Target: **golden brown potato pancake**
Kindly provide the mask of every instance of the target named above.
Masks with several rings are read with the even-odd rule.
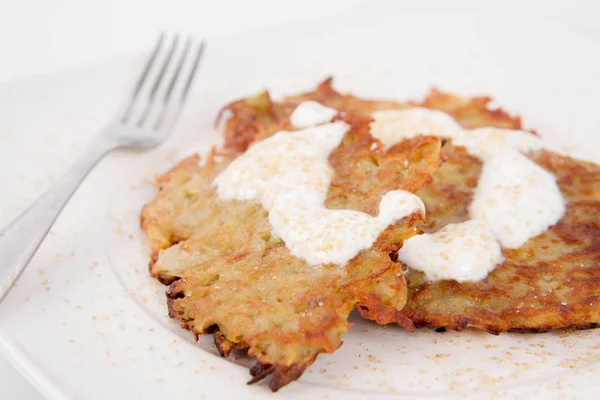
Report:
[[[448,280],[426,283],[421,272],[409,270],[406,275],[409,285],[409,300],[402,313],[413,321],[416,326],[460,330],[469,327],[481,328],[491,333],[506,331],[540,332],[561,328],[574,328],[579,329],[596,327],[600,320],[600,169],[598,165],[544,151],[530,156],[532,160],[556,176],[558,185],[567,203],[565,217],[542,234],[527,241],[522,247],[503,251],[505,260],[482,281],[460,283]],[[468,219],[468,209],[481,169],[481,162],[461,149],[447,144],[442,151],[445,162],[434,174],[434,182],[417,193],[427,205],[427,222],[419,227],[427,231],[436,230],[443,226]]]
[[[536,162],[557,176],[559,186],[567,201],[567,211],[562,220],[543,234],[531,239],[521,248],[503,251],[506,261],[481,282],[461,283],[454,281],[425,282],[422,273],[408,269],[406,275],[409,285],[408,303],[402,313],[413,321],[416,326],[462,330],[467,327],[481,328],[493,333],[509,330],[535,332],[561,328],[582,328],[595,327],[600,319],[600,169],[598,165],[584,162],[548,152],[530,156]],[[465,128],[492,126],[511,129],[522,129],[520,118],[511,116],[501,109],[489,109],[490,97],[462,98],[433,89],[424,101],[403,103],[390,101],[365,100],[335,92],[328,78],[313,91],[272,103],[266,91],[251,99],[237,101],[226,107],[232,114],[225,127],[226,148],[241,152],[254,140],[271,134],[272,127],[286,120],[296,105],[305,100],[315,100],[335,109],[366,115],[378,110],[420,106],[447,112]],[[464,221],[468,218],[468,208],[481,171],[481,161],[447,142],[442,151],[443,166],[434,173],[434,182],[417,193],[425,202],[427,210],[427,221],[418,226],[425,231],[437,230],[447,224]]]
[[[195,334],[213,333],[217,347],[225,357],[232,349],[247,348],[249,354],[257,358],[257,364],[251,371],[253,383],[272,373],[270,388],[275,391],[300,376],[321,352],[334,352],[342,343],[342,338],[349,327],[348,316],[355,307],[361,315],[382,324],[395,323],[412,330],[412,323],[399,312],[406,303],[406,284],[400,265],[390,260],[390,254],[397,250],[405,239],[415,234],[415,225],[424,218],[418,212],[385,230],[370,249],[362,251],[344,267],[329,265],[316,268],[291,255],[283,242],[272,235],[267,212],[258,203],[249,201],[221,201],[217,197],[211,181],[233,159],[231,155],[218,156],[213,154],[205,166],[199,166],[197,156],[189,157],[157,180],[157,197],[142,210],[141,221],[152,248],[151,274],[164,283],[171,283],[168,293],[169,313]],[[381,197],[390,190],[401,189],[415,192],[432,181],[431,175],[439,166],[440,139],[433,137],[421,137],[405,141],[386,152],[369,133],[370,119],[348,113],[343,118],[351,127],[338,148],[331,153],[329,160],[334,172],[326,203],[329,208],[346,208],[376,214]]]

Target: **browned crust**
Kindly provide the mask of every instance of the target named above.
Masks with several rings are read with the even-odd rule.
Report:
[[[226,336],[217,329],[214,333],[214,342],[217,349],[219,353],[222,357],[229,357],[231,351],[235,350],[244,349],[249,346],[243,342],[236,343],[231,341],[226,338]]]
[[[263,364],[258,362],[249,370],[252,377],[246,384],[253,384],[258,382],[270,375],[272,376],[269,386],[272,391],[277,392],[282,387],[299,378],[304,372],[316,359],[316,355],[302,363],[295,364],[289,367],[278,365]]]
[[[493,99],[487,96],[478,96],[469,98],[459,97],[453,94],[443,92],[438,89],[432,89],[423,102],[416,102],[415,105],[438,110],[448,113],[461,124],[464,128],[471,129],[487,126],[509,129],[522,129],[522,122],[520,117],[509,114],[508,112],[499,107],[493,108],[489,106]]]
[[[226,109],[231,115],[226,122],[223,130],[225,139],[225,148],[237,152],[243,152],[253,141],[262,139],[276,132],[287,123],[291,114],[297,105],[304,101],[313,100],[342,112],[358,116],[369,116],[372,112],[380,110],[399,109],[418,106],[434,109],[446,112],[453,116],[463,127],[471,128],[482,126],[492,126],[511,129],[522,129],[520,117],[511,115],[502,109],[489,107],[492,99],[484,96],[464,98],[433,88],[424,101],[398,102],[400,101],[364,99],[348,94],[341,94],[333,88],[333,80],[330,76],[320,83],[314,90],[293,96],[289,96],[278,102],[273,101],[266,90],[251,98],[237,100],[225,106],[219,114],[218,121]]]

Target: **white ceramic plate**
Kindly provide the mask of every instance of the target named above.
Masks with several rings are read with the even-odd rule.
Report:
[[[588,159],[600,160],[599,48],[576,36],[540,22],[498,15],[444,13],[406,14],[394,9],[373,7],[335,18],[209,42],[194,93],[175,133],[161,148],[145,153],[119,152],[111,155],[94,170],[64,211],[15,290],[0,307],[0,349],[46,397],[58,399],[171,398],[272,397],[265,384],[246,386],[248,359],[225,360],[218,357],[209,337],[194,343],[191,336],[166,316],[165,288],[147,276],[147,245],[138,227],[139,208],[152,197],[151,178],[191,151],[205,152],[221,139],[211,126],[218,108],[230,99],[270,87],[275,95],[308,89],[327,74],[335,74],[338,88],[376,97],[416,98],[433,85],[462,94],[492,94],[504,107],[522,114],[527,124]],[[354,326],[335,355],[322,355],[300,380],[279,391],[277,398],[369,398],[375,396],[436,397],[504,397],[541,398],[569,396],[597,398],[599,391],[600,330],[532,335],[505,334],[493,336],[476,331],[437,333],[425,330],[409,333],[395,326],[378,327],[353,316]],[[6,223],[54,179],[109,116],[141,59],[127,58],[84,70],[39,77],[3,86],[0,92],[0,170],[4,171],[0,224]]]

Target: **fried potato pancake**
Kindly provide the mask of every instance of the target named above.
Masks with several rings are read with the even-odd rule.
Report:
[[[401,265],[392,261],[389,255],[398,249],[404,240],[414,235],[416,223],[423,221],[423,215],[416,213],[385,229],[371,248],[362,251],[344,267],[329,265],[316,268],[291,255],[284,242],[272,235],[267,211],[255,201],[220,201],[212,184],[216,175],[227,166],[234,156],[212,154],[205,166],[198,166],[198,156],[187,158],[156,181],[157,197],[142,209],[141,224],[149,239],[152,250],[150,270],[162,283],[172,283],[167,292],[170,316],[182,320],[182,326],[197,335],[213,332],[217,348],[224,357],[234,349],[247,348],[250,355],[257,358],[257,365],[251,369],[252,383],[272,374],[270,386],[273,391],[298,378],[320,353],[335,351],[342,343],[342,337],[350,326],[346,319],[355,307],[361,315],[382,324],[395,323],[412,330],[412,322],[400,313],[406,301],[406,284]],[[423,137],[407,140],[387,151],[369,133],[370,118],[347,113],[344,118],[351,127],[339,147],[331,153],[329,161],[334,173],[326,201],[328,208],[347,208],[376,215],[382,195],[392,190],[417,191],[432,181],[431,174],[439,167],[441,142],[437,137]]]
[[[566,213],[559,222],[540,235],[530,239],[520,248],[503,250],[505,261],[497,266],[483,281],[458,283],[450,280],[426,282],[421,272],[410,270],[406,275],[409,286],[409,300],[402,313],[413,321],[416,326],[460,330],[469,327],[484,329],[491,333],[506,331],[541,332],[561,328],[583,329],[596,327],[600,320],[600,166],[544,151],[529,157],[535,162],[556,176],[558,185],[566,201]],[[461,222],[468,219],[468,208],[481,171],[481,162],[461,149],[447,144],[443,149],[444,165],[434,173],[434,182],[417,193],[427,206],[427,222],[419,226],[425,231],[432,231],[451,223]]]
[[[461,330],[467,327],[481,328],[491,333],[506,331],[538,332],[561,328],[593,328],[599,323],[600,315],[600,212],[600,166],[548,152],[530,155],[532,160],[556,175],[559,187],[567,202],[567,211],[563,218],[546,232],[530,240],[521,248],[504,251],[505,261],[482,282],[466,283],[451,281],[426,282],[422,273],[405,268],[409,289],[408,302],[402,313],[413,321],[416,326]],[[365,100],[335,92],[329,79],[320,84],[314,91],[272,102],[265,91],[254,98],[234,102],[225,107],[232,115],[225,126],[225,147],[237,152],[242,151],[253,141],[269,135],[273,126],[284,122],[297,104],[306,100],[314,100],[332,108],[367,115],[374,111],[419,106],[446,112],[465,128],[471,129],[489,126],[512,129],[522,129],[521,120],[500,109],[490,109],[491,97],[463,98],[433,89],[423,102],[401,102]],[[442,149],[443,166],[434,173],[434,182],[417,193],[425,202],[427,210],[427,221],[418,227],[426,232],[431,232],[451,223],[468,220],[468,208],[481,172],[481,162],[461,148],[457,148],[448,143]]]

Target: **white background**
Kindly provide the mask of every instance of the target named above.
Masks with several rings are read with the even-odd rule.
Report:
[[[67,68],[74,68],[123,54],[140,51],[152,43],[157,31],[163,29],[208,37],[233,34],[275,25],[298,22],[311,18],[339,13],[354,7],[364,7],[368,0],[220,0],[128,0],[0,0],[0,82],[23,78],[32,74],[42,74]],[[501,5],[515,13],[551,20],[600,43],[600,2],[594,0],[562,1],[556,0],[487,2],[463,0],[448,2],[436,0],[421,1],[404,1],[407,9],[482,10],[492,12]],[[38,399],[42,398],[0,357],[0,399]],[[510,30],[510,20],[506,27]]]

